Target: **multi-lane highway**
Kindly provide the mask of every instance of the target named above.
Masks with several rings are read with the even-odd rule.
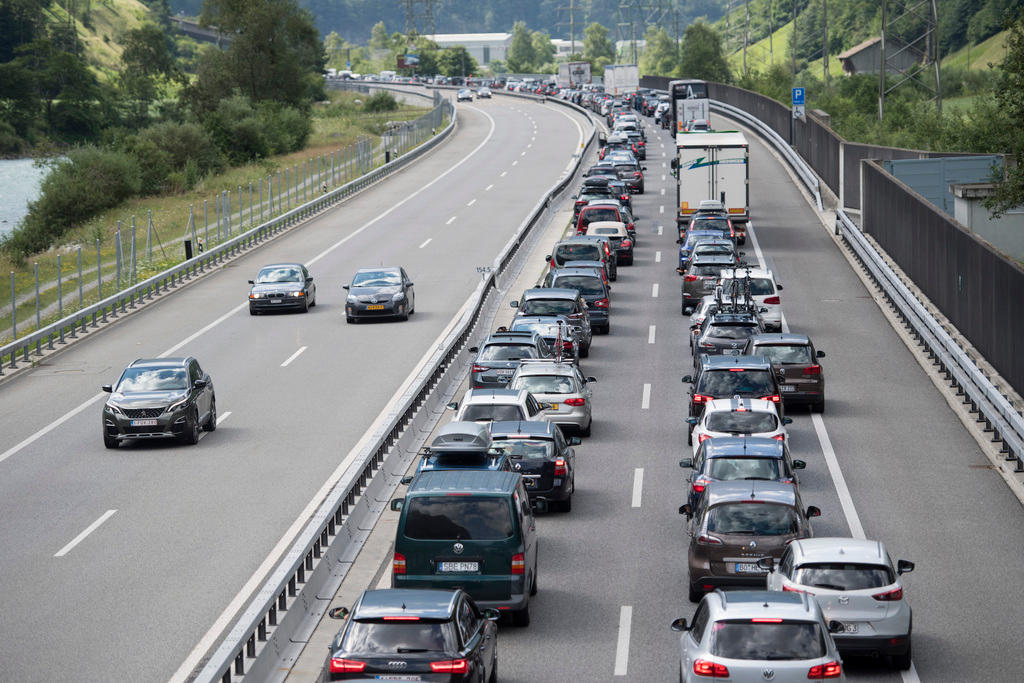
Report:
[[[564,173],[588,123],[569,109],[517,99],[461,105],[456,135],[427,158],[319,218],[55,356],[0,386],[0,570],[6,594],[0,643],[0,681],[166,681],[176,671],[188,672],[219,629],[268,569],[327,480],[339,476],[346,456],[479,282],[476,266],[489,264],[539,199]],[[123,367],[137,357],[195,355],[214,379],[221,425],[194,447],[152,442],[108,452],[100,439],[101,384],[115,382]],[[402,264],[416,282],[417,311],[408,323],[345,325],[342,286],[360,266]],[[285,259],[306,262],[318,285],[317,307],[307,315],[247,315],[247,283],[261,264]]]

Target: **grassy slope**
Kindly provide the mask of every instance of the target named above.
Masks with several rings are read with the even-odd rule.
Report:
[[[76,21],[77,33],[85,48],[89,64],[104,78],[108,78],[115,74],[119,67],[122,48],[120,44],[121,37],[126,31],[137,28],[152,16],[149,9],[138,0],[104,0],[104,2],[93,2],[89,17],[90,27],[86,27],[81,21]],[[48,12],[52,22],[67,22],[68,16],[61,5],[54,3]]]
[[[943,58],[941,65],[965,68],[969,66],[973,70],[987,70],[990,63],[995,64],[1001,62],[1005,55],[1005,43],[1009,32],[1003,31],[991,37],[979,44],[963,48]],[[968,52],[971,60],[968,65]]]

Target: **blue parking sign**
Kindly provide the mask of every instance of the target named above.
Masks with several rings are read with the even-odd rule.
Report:
[[[792,88],[792,103],[794,106],[801,105],[805,105],[805,89],[801,87],[799,88]]]

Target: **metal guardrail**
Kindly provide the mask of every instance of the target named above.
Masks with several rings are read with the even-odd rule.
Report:
[[[140,304],[149,301],[202,274],[212,268],[316,214],[402,168],[435,146],[454,130],[455,120],[450,102],[440,101],[425,117],[434,116],[439,123],[447,113],[450,117],[449,124],[437,134],[412,150],[360,177],[214,247],[149,278],[0,347],[0,377],[4,368],[3,359],[9,356],[8,369],[17,369],[19,362],[32,363],[31,355],[41,356],[44,344],[47,350],[53,350],[55,343],[64,344],[108,321],[129,312]]]
[[[843,209],[837,211],[837,229],[882,289],[899,314],[911,327],[915,335],[938,365],[946,380],[958,388],[958,395],[964,395],[964,403],[971,403],[971,412],[978,413],[978,422],[986,422],[986,430],[992,432],[992,442],[1002,442],[1002,451],[1008,461],[1016,460],[1015,472],[1024,472],[1024,419],[1005,396],[999,391],[966,352],[939,323],[923,303],[897,275]]]
[[[461,381],[470,359],[467,349],[487,311],[496,309],[501,297],[499,280],[515,271],[521,248],[553,203],[564,192],[579,170],[580,162],[593,145],[597,128],[592,127],[585,146],[575,152],[573,168],[542,198],[516,230],[462,310],[462,316],[408,384],[392,413],[381,415],[357,452],[347,473],[331,490],[290,548],[238,618],[225,638],[191,680],[203,683],[219,680],[226,683],[249,676],[260,681],[282,680],[324,611],[375,522],[387,503],[416,450],[408,446],[422,435],[419,428],[433,411],[443,409],[446,392],[453,391]],[[586,111],[568,102],[551,100],[589,115]]]

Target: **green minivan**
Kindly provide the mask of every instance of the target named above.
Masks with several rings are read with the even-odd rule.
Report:
[[[420,471],[410,483],[406,497],[391,500],[391,508],[401,512],[397,529],[393,562],[392,588],[464,589],[481,609],[492,608],[511,613],[513,625],[529,626],[529,598],[537,591],[538,541],[534,516],[521,476],[514,472],[472,470]]]

